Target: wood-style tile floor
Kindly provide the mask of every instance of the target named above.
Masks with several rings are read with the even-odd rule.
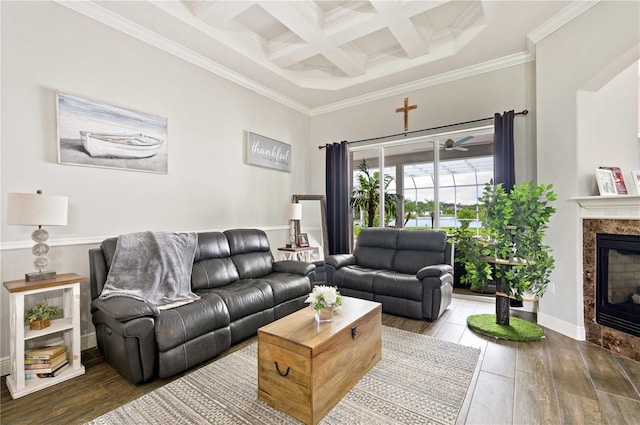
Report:
[[[458,419],[458,424],[579,424],[640,425],[640,363],[621,357],[587,342],[578,342],[550,330],[545,330],[546,338],[536,342],[525,343],[505,342],[479,336],[466,328],[466,317],[473,314],[494,312],[494,304],[455,298],[449,308],[437,322],[419,321],[383,314],[383,324],[482,349],[480,359]],[[97,349],[83,351],[83,363],[87,369],[85,375],[15,400],[11,399],[3,376],[1,383],[0,420],[2,424],[81,424],[159,387],[167,383],[171,379],[159,380],[140,385],[133,385],[107,365]],[[512,315],[531,320],[533,315],[512,310]],[[226,352],[230,352],[256,340],[252,338]]]

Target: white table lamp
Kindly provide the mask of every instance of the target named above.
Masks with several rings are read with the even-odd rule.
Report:
[[[20,193],[9,193],[7,207],[7,224],[11,225],[34,226],[39,226],[32,234],[32,239],[35,243],[31,251],[35,255],[34,264],[38,272],[25,274],[25,281],[34,281],[54,278],[57,272],[50,270],[45,270],[49,264],[48,253],[50,248],[46,243],[49,237],[48,232],[41,226],[48,226],[67,225],[68,198],[63,196],[43,195],[39,189],[36,194]]]
[[[297,243],[296,238],[296,234],[295,221],[302,219],[302,204],[296,203],[287,204],[285,213],[288,220],[290,220],[289,244],[287,244],[287,248],[295,248]]]

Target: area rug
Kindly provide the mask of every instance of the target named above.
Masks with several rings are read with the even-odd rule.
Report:
[[[322,425],[339,424],[454,424],[463,402],[479,357],[479,350],[427,336],[382,326],[382,360],[320,421]],[[297,420],[257,399],[257,342],[252,344],[192,372],[156,390],[93,420],[89,424],[247,424],[300,424]]]

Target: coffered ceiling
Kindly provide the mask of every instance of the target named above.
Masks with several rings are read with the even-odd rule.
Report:
[[[532,60],[535,56],[535,43],[595,3],[582,1],[409,1],[405,0],[331,1],[219,1],[199,0],[141,1],[60,1],[60,3],[242,85],[311,115],[398,94]]]

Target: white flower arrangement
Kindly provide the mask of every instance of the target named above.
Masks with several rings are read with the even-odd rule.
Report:
[[[314,286],[313,291],[309,295],[305,301],[305,303],[309,303],[314,310],[319,310],[333,306],[341,307],[342,303],[342,297],[337,288],[323,285]]]

